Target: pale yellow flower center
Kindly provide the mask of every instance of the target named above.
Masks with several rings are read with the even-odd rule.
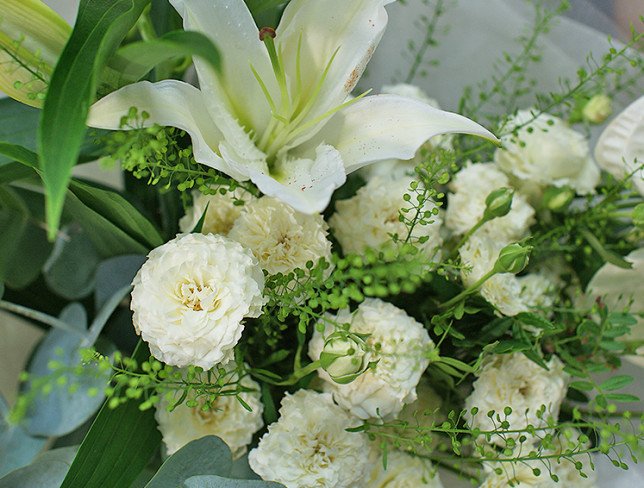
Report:
[[[210,283],[197,283],[193,281],[185,281],[178,284],[177,295],[182,304],[195,311],[205,311],[212,312],[219,306],[218,291],[217,287]]]

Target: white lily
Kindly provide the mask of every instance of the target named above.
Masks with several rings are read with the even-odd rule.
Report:
[[[280,199],[302,212],[313,213],[325,209],[334,190],[345,182],[347,174],[371,163],[387,159],[410,159],[424,142],[435,135],[454,132],[469,133],[496,140],[492,134],[479,125],[459,115],[438,110],[422,102],[398,96],[388,95],[350,97],[388,22],[384,6],[394,0],[291,0],[277,29],[258,29],[243,0],[169,0],[183,18],[185,29],[205,33],[218,47],[224,60],[221,75],[200,59],[194,60],[199,80],[199,89],[181,81],[141,82],[127,86],[98,101],[91,109],[88,124],[97,128],[119,129],[122,116],[132,107],[150,114],[145,123],[177,127],[187,132],[192,140],[195,160],[241,181],[250,179],[263,193]]]

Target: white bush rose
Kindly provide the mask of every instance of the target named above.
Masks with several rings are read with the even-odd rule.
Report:
[[[259,317],[264,300],[262,296],[264,277],[255,257],[238,243],[222,236],[211,234],[184,234],[151,251],[147,260],[134,278],[131,305],[135,330],[149,345],[152,353],[156,358],[169,364],[180,367],[194,365],[209,369],[220,363],[224,363],[232,357],[234,347],[240,339],[244,327],[242,322],[245,317]]]
[[[184,216],[180,219],[179,224],[180,231],[184,233],[190,233],[194,229],[205,212],[206,214],[201,233],[206,234],[211,233],[216,234],[227,235],[244,207],[243,205],[235,205],[235,200],[245,201],[246,203],[255,199],[251,194],[238,187],[234,192],[228,192],[224,194],[219,193],[212,195],[204,194],[198,191],[192,191],[193,201],[193,206],[189,208]]]

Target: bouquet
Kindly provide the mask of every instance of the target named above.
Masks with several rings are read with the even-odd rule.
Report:
[[[392,5],[392,0],[82,0],[73,29],[39,0],[3,0],[0,21],[0,88],[14,100],[0,99],[0,279],[0,305],[8,342],[28,330],[34,339],[17,347],[26,362],[17,397],[0,401],[0,487],[443,487],[455,476],[478,487],[593,487],[595,461],[605,455],[617,469],[627,469],[641,454],[638,397],[627,389],[635,378],[617,370],[640,353],[644,259],[644,100],[641,96],[642,36],[634,27],[627,45],[612,41],[603,57],[590,57],[574,79],[562,79],[558,90],[544,91],[528,70],[540,62],[541,41],[567,7],[533,4],[532,22],[511,51],[500,53],[491,77],[473,81],[460,95],[456,113],[444,111],[419,85],[440,67],[430,57],[444,30],[445,1],[420,1],[423,41],[409,43],[402,54],[408,73],[390,73],[395,82],[371,88],[360,80],[385,31]],[[77,170],[98,159],[103,169],[123,170],[123,185],[115,187],[96,182],[96,164],[83,178]]]

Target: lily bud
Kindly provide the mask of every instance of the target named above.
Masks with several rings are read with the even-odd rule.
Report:
[[[320,355],[320,362],[322,367],[336,383],[342,384],[346,384],[351,382],[367,370],[369,366],[369,355],[366,349],[366,345],[363,338],[358,335],[344,332],[336,332],[328,336],[326,340],[322,351]]]
[[[39,0],[3,0],[0,16],[0,90],[20,102],[35,107],[42,107],[51,75],[59,57],[71,33],[71,27],[55,12]]]
[[[501,250],[493,268],[496,273],[511,273],[515,274],[520,272],[527,266],[532,248],[532,246],[528,246],[517,243],[513,243],[506,246]]]
[[[545,190],[542,201],[544,207],[554,212],[561,212],[566,210],[574,198],[575,194],[573,188],[567,187],[550,187]]]
[[[589,122],[596,124],[599,124],[606,120],[612,112],[612,101],[606,94],[597,94],[588,101],[582,110],[582,117]]]
[[[486,205],[486,208],[483,215],[484,219],[489,220],[507,215],[510,212],[512,204],[514,192],[512,189],[503,187],[493,191],[487,196],[485,201]]]

